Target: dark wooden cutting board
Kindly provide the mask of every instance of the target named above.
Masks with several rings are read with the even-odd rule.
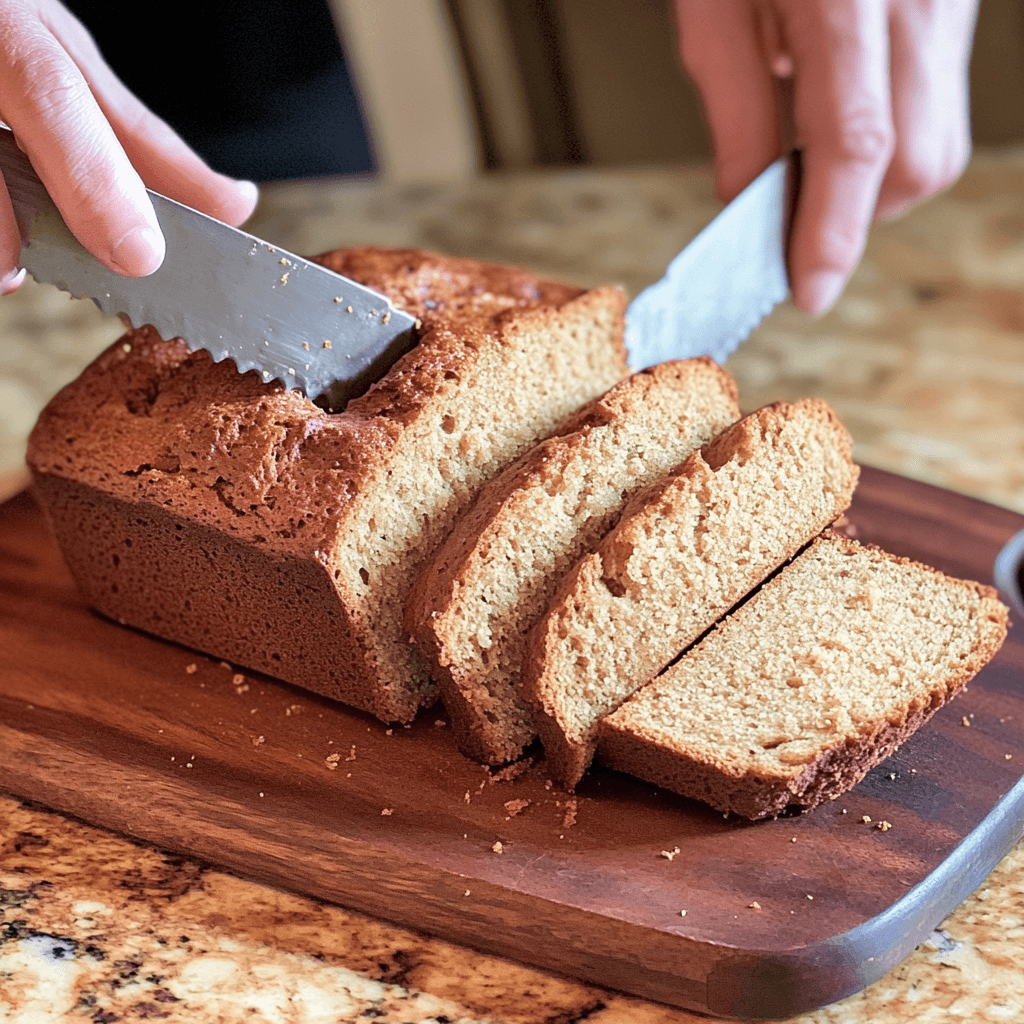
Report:
[[[580,786],[575,803],[548,782],[542,759],[514,779],[500,780],[458,755],[441,707],[425,713],[412,728],[390,730],[374,719],[252,672],[236,681],[236,669],[101,618],[83,606],[34,502],[24,494],[0,507],[0,788],[98,824],[269,882],[591,982],[704,1012],[748,1017],[788,1015],[832,1001],[867,985],[900,960],[976,886],[1018,838],[1024,825],[1024,643],[1013,629],[1001,652],[961,695],[846,797],[805,815],[754,824],[726,820],[708,808],[611,772],[596,769]],[[954,574],[990,582],[995,555],[1024,522],[1013,512],[867,468],[849,516],[860,538]],[[892,823],[884,833],[861,820]]]

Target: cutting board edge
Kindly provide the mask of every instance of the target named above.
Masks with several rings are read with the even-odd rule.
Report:
[[[194,842],[174,833],[155,811],[122,826],[126,833],[156,846],[226,868],[234,874],[306,896],[318,888],[320,897],[405,927],[568,977],[690,1010],[729,1017],[768,1019],[808,1012],[860,991],[894,967],[975,889],[1021,836],[1024,825],[1024,781],[1022,777],[943,862],[886,910],[846,932],[785,951],[746,948],[697,939],[669,929],[646,927],[592,910],[567,906],[533,893],[512,890],[496,883],[462,875],[407,859],[402,863],[393,850],[379,849],[364,840],[346,840],[348,861],[369,855],[387,862],[390,897],[404,897],[400,904],[375,901],[365,886],[324,891],[322,877],[288,866],[283,855],[268,859],[268,870],[254,870],[251,861],[231,844],[207,848],[199,831]],[[99,796],[108,809],[74,807],[80,795],[68,787],[44,783],[28,769],[21,777],[5,779],[4,788],[17,798],[33,801],[90,824],[122,818],[120,799],[112,792]],[[502,905],[503,917],[519,912],[532,926],[506,932],[504,940],[492,938],[491,918],[479,916],[479,901],[487,897],[491,906]],[[555,961],[548,946],[542,959],[536,955],[535,931],[556,926],[566,939]],[[466,884],[476,890],[475,915],[466,915],[459,906]],[[410,921],[436,921],[437,928],[416,928]],[[578,919],[576,929],[567,927],[566,913]],[[687,973],[672,969],[673,963],[686,964]],[[897,927],[903,934],[893,943],[890,938]],[[16,731],[0,724],[0,735]],[[628,948],[629,956],[615,954]]]

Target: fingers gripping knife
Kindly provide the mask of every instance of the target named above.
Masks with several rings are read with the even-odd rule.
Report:
[[[127,279],[106,268],[74,238],[9,128],[0,129],[0,169],[11,197],[22,238],[21,263],[37,281],[53,284],[75,296],[91,298],[105,312],[125,315],[135,328],[150,323],[164,339],[181,337],[192,350],[206,349],[216,361],[232,359],[240,372],[257,370],[265,381],[278,380],[333,410],[380,378],[414,342],[414,318],[373,290],[151,191],[149,195],[166,240],[166,256],[160,268],[148,277]]]

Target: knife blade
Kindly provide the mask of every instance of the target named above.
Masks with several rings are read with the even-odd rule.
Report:
[[[376,291],[156,193],[148,192],[167,243],[162,267],[148,277],[127,279],[106,268],[75,239],[9,128],[0,129],[0,171],[10,193],[22,238],[21,263],[37,281],[53,284],[77,297],[90,297],[103,312],[125,315],[135,328],[150,323],[164,339],[181,337],[191,350],[206,349],[216,361],[233,359],[239,372],[257,370],[265,381],[278,380],[334,411],[382,376],[413,344],[415,319]]]
[[[786,262],[789,227],[799,177],[799,155],[795,153],[774,162],[715,217],[670,263],[663,278],[637,294],[627,309],[626,343],[631,367],[636,371],[666,360],[707,355],[721,363],[745,341],[765,316],[789,294],[789,282]]]

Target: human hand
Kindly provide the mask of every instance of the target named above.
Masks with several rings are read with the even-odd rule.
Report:
[[[72,232],[105,266],[127,277],[144,276],[158,269],[164,257],[164,240],[145,188],[150,188],[237,227],[253,211],[259,194],[254,183],[236,181],[211,170],[172,130],[126,89],[103,59],[84,26],[55,0],[4,0],[0,5],[0,118],[10,126]],[[25,276],[19,269],[20,238],[8,192],[0,179],[0,295],[16,290]]]
[[[801,188],[790,244],[790,272],[795,303],[809,313],[822,313],[834,303],[861,257],[871,220],[894,217],[953,183],[965,167],[970,151],[967,72],[978,0],[676,0],[682,59],[701,94],[715,149],[717,189],[722,199],[731,199],[793,143],[803,150]],[[784,138],[784,117],[778,82],[792,76],[793,139]]]

